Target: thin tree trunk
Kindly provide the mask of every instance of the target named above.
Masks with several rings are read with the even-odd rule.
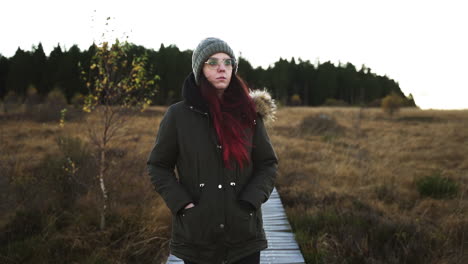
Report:
[[[102,194],[103,202],[101,213],[100,229],[103,230],[106,228],[106,217],[107,209],[108,197],[104,179],[105,163],[105,147],[103,147],[100,151],[100,155],[101,157],[99,165],[99,176],[100,186]]]

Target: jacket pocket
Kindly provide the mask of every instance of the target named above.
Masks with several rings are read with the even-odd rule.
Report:
[[[202,233],[199,216],[200,216],[199,209],[200,209],[198,205],[189,209],[185,209],[177,216],[180,220],[180,234],[186,242],[196,242],[202,240]]]
[[[257,212],[247,207],[243,206],[236,201],[234,205],[234,210],[232,211],[230,236],[233,243],[238,243],[242,242],[247,241],[256,237],[257,225],[257,218],[256,216]]]

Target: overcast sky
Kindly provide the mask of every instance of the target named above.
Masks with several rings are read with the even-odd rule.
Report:
[[[78,1],[60,0],[19,0],[2,2],[2,14],[0,18],[0,54],[11,58],[18,47],[28,50],[42,41],[47,56],[57,43],[66,49],[77,43],[81,49],[87,49],[92,43],[102,41],[102,32],[111,31],[106,35],[113,39],[128,36],[129,42],[158,50],[161,44],[176,44],[181,50],[194,49],[200,40],[209,36],[219,37],[227,41],[237,53],[249,60],[253,66],[267,67],[282,57],[324,62],[329,60],[336,64],[340,61],[353,63],[358,69],[364,64],[378,74],[387,76],[397,81],[405,95],[412,93],[421,108],[455,109],[468,108],[468,9],[462,0],[426,1],[399,0],[383,1],[376,0],[362,1],[342,0],[306,1],[244,0],[230,1],[194,0],[190,1],[128,0],[82,0]],[[111,17],[109,26],[105,27],[106,17]]]

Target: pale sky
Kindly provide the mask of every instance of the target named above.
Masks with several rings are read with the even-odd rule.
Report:
[[[101,35],[107,30],[112,40],[128,36],[129,42],[158,50],[162,42],[166,45],[175,44],[182,50],[194,49],[202,38],[213,36],[226,40],[237,54],[242,54],[254,67],[261,66],[265,68],[277,61],[281,57],[323,62],[330,61],[336,64],[350,62],[358,69],[364,64],[377,74],[386,75],[399,83],[402,90],[406,95],[413,94],[418,105],[424,109],[468,109],[468,4],[461,0],[426,1],[398,0],[383,1],[377,0],[337,0],[311,1],[290,0],[286,1],[264,0],[215,1],[209,0],[186,1],[168,0],[164,1],[154,0],[84,0],[78,1],[60,0],[16,0],[1,3],[0,30],[0,54],[11,58],[18,47],[28,50],[41,41],[47,55],[57,43],[67,49],[76,43],[81,49],[87,49],[94,41],[98,44],[102,39]],[[105,27],[105,17],[111,17],[109,26]]]

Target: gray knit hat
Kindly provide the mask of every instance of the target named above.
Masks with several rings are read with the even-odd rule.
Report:
[[[231,58],[235,60],[235,64],[234,66],[233,73],[237,73],[237,61],[234,52],[228,44],[224,41],[220,39],[211,37],[205,39],[201,41],[194,51],[192,57],[192,68],[195,78],[196,84],[199,85],[199,78],[204,64],[209,57],[214,54],[220,52],[228,54]]]

